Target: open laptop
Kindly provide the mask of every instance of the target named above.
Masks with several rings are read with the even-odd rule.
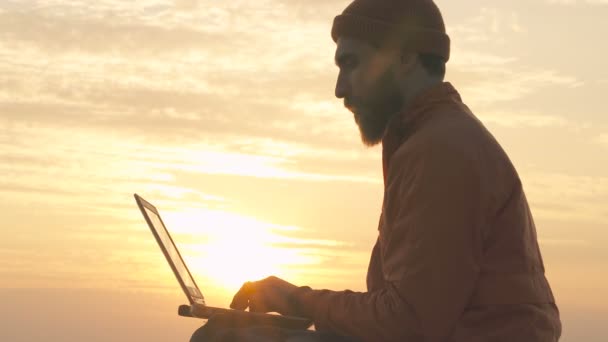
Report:
[[[203,295],[192,276],[161,218],[159,212],[154,206],[135,193],[134,196],[139,208],[165,256],[190,303],[189,307],[182,305],[179,309],[179,314],[185,316],[189,316],[208,319],[217,314],[227,315],[227,318],[234,321],[239,324],[264,325],[272,325],[292,329],[306,329],[312,325],[312,321],[306,318],[273,314],[257,313],[230,309],[218,308],[207,306]]]

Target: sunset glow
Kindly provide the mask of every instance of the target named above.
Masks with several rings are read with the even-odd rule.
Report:
[[[351,1],[211,0],[76,1],[0,0],[0,299],[0,341],[186,341],[202,321],[176,316],[177,306],[187,301],[132,198],[137,192],[156,206],[209,303],[225,308],[241,283],[275,275],[294,283],[320,289],[365,291],[369,254],[376,240],[383,197],[381,147],[363,147],[352,115],[334,95],[338,70],[334,63],[335,45],[330,36],[332,19]],[[497,139],[517,168],[535,221],[546,274],[556,297],[564,327],[562,342],[604,342],[608,302],[608,89],[607,0],[475,0],[459,1],[437,0],[453,45],[446,75],[464,101]]]
[[[289,267],[296,267],[316,262],[312,258],[299,254],[297,250],[275,247],[274,244],[288,239],[278,234],[298,230],[294,227],[278,227],[234,214],[218,211],[199,211],[187,213],[180,212],[167,214],[166,224],[171,226],[171,230],[176,233],[174,239],[180,241],[189,241],[179,245],[183,255],[193,274],[208,280],[232,293],[237,290],[245,281],[258,280],[273,275],[280,275],[292,278],[297,274],[289,271]]]

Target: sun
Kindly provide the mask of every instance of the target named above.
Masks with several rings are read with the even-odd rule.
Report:
[[[282,227],[237,214],[228,212],[199,209],[195,211],[168,212],[166,222],[169,230],[175,237],[176,242],[191,272],[196,280],[204,279],[207,286],[210,282],[216,287],[220,287],[229,292],[237,291],[244,282],[259,280],[272,275],[290,278],[290,271],[294,265],[306,263],[305,257],[292,249],[276,247],[275,242],[281,240],[286,232],[297,228],[290,227]]]
[[[281,260],[280,251],[274,250],[264,242],[262,238],[252,235],[237,239],[224,237],[204,247],[208,249],[208,254],[213,263],[201,267],[210,278],[216,280],[229,288],[237,288],[245,282],[259,280],[269,276],[279,274],[281,266],[286,260]]]

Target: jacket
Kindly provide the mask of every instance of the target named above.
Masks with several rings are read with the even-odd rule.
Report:
[[[298,289],[294,297],[302,314],[312,318],[318,331],[331,331],[367,341],[445,341],[460,342],[491,341],[557,341],[561,334],[561,322],[553,294],[545,275],[534,222],[519,176],[505,152],[491,134],[462,101],[460,96],[450,83],[445,82],[420,92],[401,114],[391,119],[383,140],[384,198],[379,223],[377,241],[372,251],[367,276],[367,292]]]

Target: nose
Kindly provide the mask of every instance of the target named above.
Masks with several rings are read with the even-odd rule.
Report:
[[[350,87],[347,81],[342,72],[340,72],[337,79],[335,91],[335,96],[340,99],[347,97],[349,95]]]

